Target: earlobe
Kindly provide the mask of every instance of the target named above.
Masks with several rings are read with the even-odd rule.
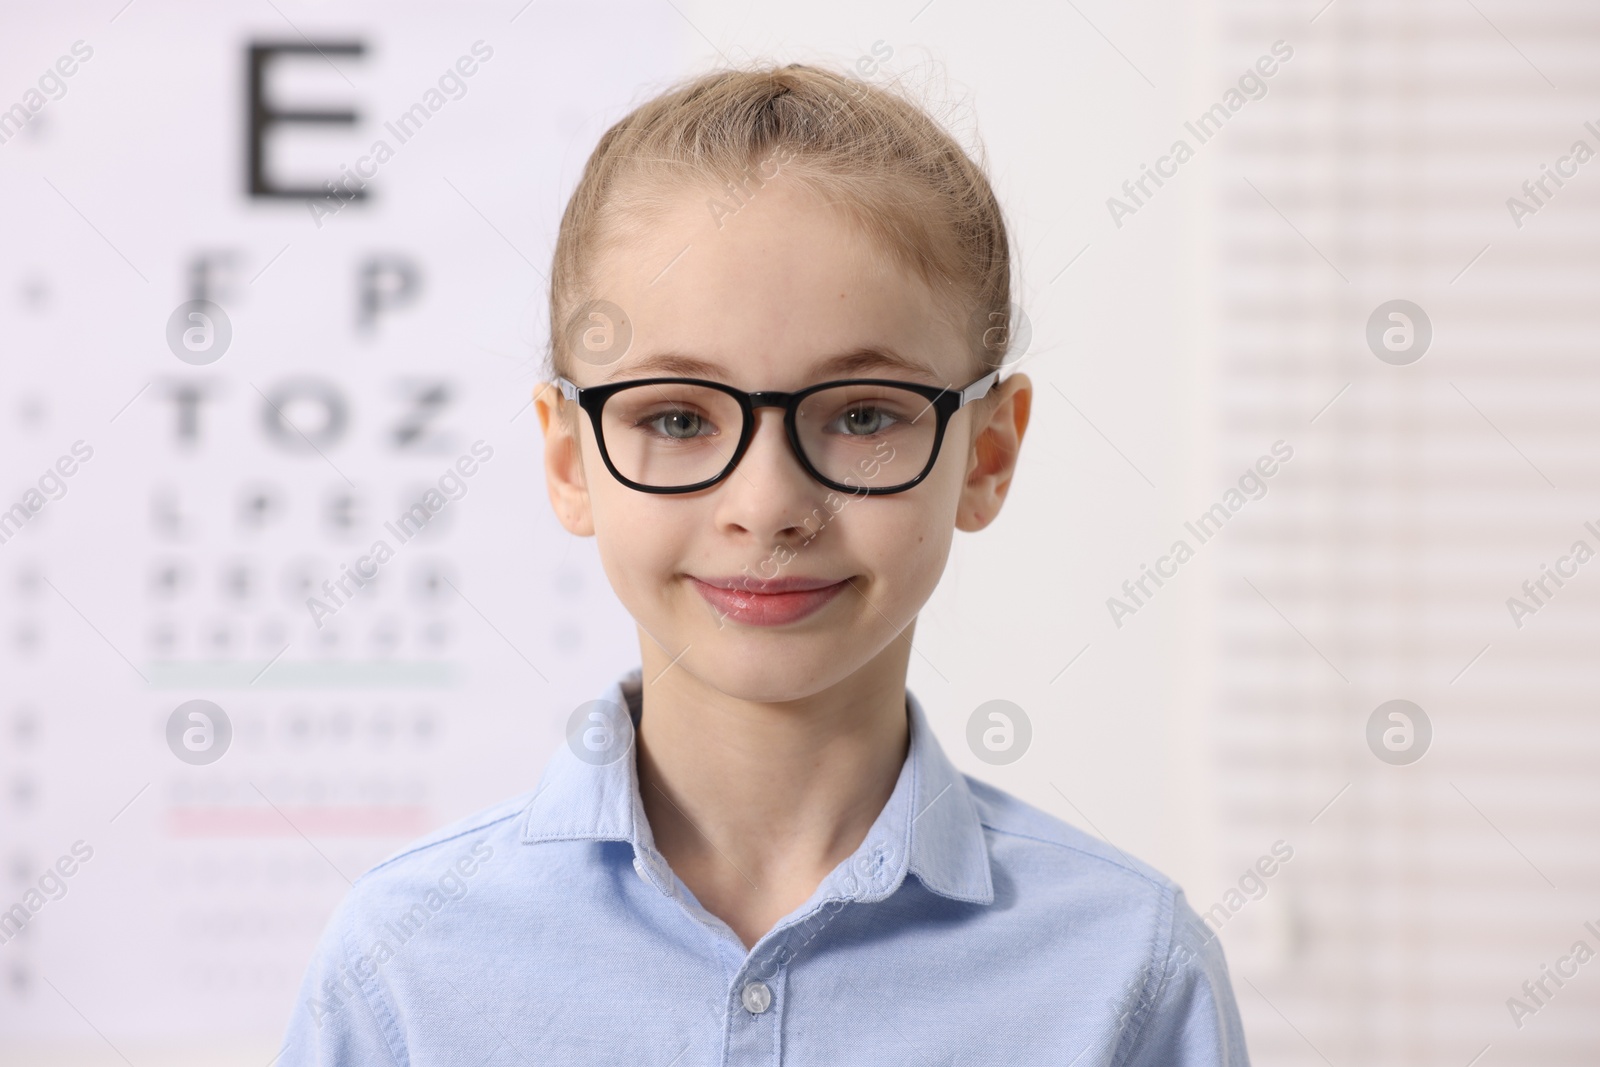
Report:
[[[1032,385],[1026,375],[1018,373],[1000,383],[995,394],[995,402],[973,441],[956,524],[959,530],[974,532],[987,526],[997,514],[1009,490],[1019,456],[1020,446],[1028,424],[1031,410]]]
[[[554,406],[563,400],[552,383],[543,383],[535,393],[534,403],[545,439],[544,462],[549,497],[554,511],[565,529],[577,536],[591,536],[594,531],[585,471],[582,459],[578,421]]]

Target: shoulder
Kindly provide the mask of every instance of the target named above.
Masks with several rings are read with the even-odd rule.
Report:
[[[1024,857],[1031,862],[1067,868],[1085,876],[1110,881],[1132,891],[1170,898],[1180,890],[1169,877],[1111,844],[995,786],[963,774],[980,821],[990,838],[991,846],[1005,855]]]
[[[395,1006],[404,999],[393,992],[396,967],[384,967],[403,950],[416,962],[438,947],[419,935],[460,917],[459,902],[495,876],[484,873],[497,857],[510,855],[521,834],[522,814],[535,794],[530,791],[454,821],[404,847],[357,878],[329,918],[303,978],[285,1042],[288,1062],[322,1062],[407,1063],[404,1014]]]
[[[1073,954],[1079,956],[1087,939],[1106,972],[1114,975],[1116,1063],[1148,1065],[1200,1064],[1248,1067],[1243,1036],[1220,940],[1195,912],[1177,883],[1145,862],[992,785],[964,775],[987,838],[998,883],[1004,878],[1021,906],[1013,908],[1040,924],[1070,929]]]
[[[356,878],[348,895],[358,901],[372,901],[434,883],[453,872],[458,877],[471,877],[480,866],[517,842],[521,833],[523,815],[537,792],[530,790],[455,820],[407,844]]]
[[[1001,912],[1032,931],[1034,937],[1073,957],[1090,952],[1131,986],[1143,986],[1152,975],[1159,975],[1184,934],[1190,912],[1179,886],[1169,877],[1119,848],[993,785],[968,777],[967,782],[987,842],[997,899],[1010,905]]]

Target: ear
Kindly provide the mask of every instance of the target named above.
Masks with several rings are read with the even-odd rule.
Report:
[[[534,391],[534,404],[545,439],[544,464],[550,501],[564,528],[576,536],[592,536],[594,532],[592,511],[582,457],[581,416],[575,401],[568,401],[553,382],[542,382]]]
[[[988,397],[974,406],[982,421],[975,429],[968,457],[967,473],[958,508],[955,527],[966,532],[981,530],[995,518],[1007,494],[1016,466],[1022,440],[1028,424],[1031,407],[1032,385],[1026,374],[1014,373],[997,385]]]

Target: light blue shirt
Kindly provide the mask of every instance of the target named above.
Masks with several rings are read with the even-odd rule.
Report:
[[[656,849],[640,798],[632,745],[641,678],[634,667],[600,697],[615,709],[617,736],[589,733],[556,751],[538,788],[423,838],[359,878],[329,921],[301,987],[280,1064],[443,1065],[462,1067],[627,1064],[631,1067],[1048,1064],[1060,1067],[1248,1065],[1246,1050],[1222,950],[1170,880],[1093,837],[953,768],[908,690],[909,748],[893,792],[858,850],[748,951],[730,927],[702,907]],[[596,759],[609,743],[623,758]]]

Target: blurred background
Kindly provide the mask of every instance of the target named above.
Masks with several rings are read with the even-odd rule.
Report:
[[[545,340],[545,274],[563,202],[601,131],[631,107],[688,73],[767,59],[824,62],[912,94],[985,159],[1013,229],[1019,311],[1012,358],[1037,384],[1034,418],[1006,512],[983,533],[959,536],[944,581],[920,618],[909,680],[957,764],[1172,874],[1224,941],[1252,1055],[1259,1064],[1591,1065],[1600,1061],[1600,550],[1600,257],[1600,8],[1558,0],[991,4],[936,0],[761,6],[706,0],[420,4],[110,0],[8,9],[0,46],[0,910],[0,1063],[269,1064],[313,942],[350,880],[418,834],[534,785],[573,708],[639,660],[634,628],[606,585],[592,542],[569,537],[548,512],[531,394]],[[1001,698],[1029,717],[1032,743],[1000,760],[967,747],[968,718]],[[357,596],[325,594],[381,537],[396,550]],[[434,487],[441,503],[421,533],[399,538],[387,527]]]

